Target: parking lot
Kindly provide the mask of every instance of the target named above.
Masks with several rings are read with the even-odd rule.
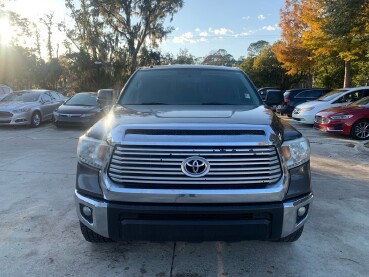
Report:
[[[94,245],[85,241],[80,233],[79,225],[74,206],[74,192],[77,138],[85,131],[78,129],[58,129],[47,123],[36,129],[21,127],[14,128],[0,127],[0,276],[7,276],[173,276],[182,277],[219,276],[367,276],[369,269],[369,153],[357,146],[357,142],[345,137],[337,137],[315,131],[311,127],[292,123],[310,140],[312,148],[311,164],[315,199],[312,216],[299,241],[289,244],[254,241],[228,243],[222,242],[189,243],[179,242],[156,243],[144,242],[115,243]]]

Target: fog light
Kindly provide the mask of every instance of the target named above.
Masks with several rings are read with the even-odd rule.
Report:
[[[301,217],[306,213],[306,207],[300,207],[298,210],[298,216]]]
[[[92,214],[92,209],[86,206],[85,205],[82,209],[83,214],[87,217],[90,217]]]

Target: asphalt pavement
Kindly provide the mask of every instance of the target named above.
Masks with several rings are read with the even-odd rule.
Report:
[[[80,129],[57,129],[50,124],[43,124],[39,129],[0,127],[0,276],[154,276],[158,277],[173,276],[181,277],[222,276],[367,276],[369,271],[369,153],[359,150],[355,147],[357,142],[345,137],[337,137],[315,131],[311,127],[293,123],[310,140],[312,148],[311,164],[315,199],[310,220],[307,224],[300,240],[294,243],[281,243],[250,241],[229,243],[221,242],[188,243],[180,242],[155,243],[145,242],[125,242],[105,244],[92,244],[84,241],[79,229],[79,225],[75,210],[73,197],[75,180],[77,138],[85,132]]]

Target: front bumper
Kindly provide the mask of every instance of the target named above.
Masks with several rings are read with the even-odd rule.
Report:
[[[302,123],[309,124],[314,124],[315,120],[315,115],[314,113],[310,114],[304,113],[296,113],[295,110],[292,114],[292,117],[293,119]]]
[[[20,113],[12,114],[11,116],[3,117],[5,116],[0,117],[0,125],[26,125],[30,124],[30,120],[31,116],[29,112],[24,112]]]
[[[347,126],[346,123],[347,122],[337,121],[333,121],[329,123],[321,123],[315,122],[314,125],[314,129],[324,132],[331,133],[335,133],[339,134],[348,135],[351,133],[351,126]]]
[[[82,115],[59,114],[55,113],[53,115],[53,123],[56,125],[92,125],[99,119],[99,115],[95,115],[84,117],[83,118]]]
[[[261,240],[273,240],[285,237],[302,227],[309,217],[311,210],[310,206],[313,199],[313,193],[284,202],[252,204],[171,204],[118,203],[85,196],[76,191],[75,196],[77,213],[80,221],[93,231],[103,236],[117,241],[122,240],[178,241],[215,241],[220,240],[229,241],[254,239]],[[92,209],[92,216],[86,217],[82,211],[84,205]],[[306,213],[300,218],[297,212],[300,207],[306,207]]]

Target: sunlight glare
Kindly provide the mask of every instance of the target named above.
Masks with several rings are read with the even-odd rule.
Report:
[[[7,18],[1,18],[0,21],[0,44],[7,45],[10,43],[12,36],[12,28]]]

